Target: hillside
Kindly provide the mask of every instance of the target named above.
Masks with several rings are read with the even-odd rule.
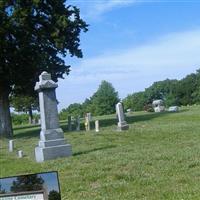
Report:
[[[152,113],[138,112],[128,116],[127,120],[130,126],[129,131],[121,132],[116,132],[116,121],[115,116],[102,116],[99,118],[100,122],[100,131],[97,135],[94,131],[87,132],[83,131],[77,132],[70,132],[66,131],[66,122],[62,122],[66,137],[73,148],[73,156],[69,158],[59,159],[53,161],[49,161],[39,164],[34,161],[34,148],[37,144],[39,135],[39,128],[26,126],[24,127],[15,127],[15,134],[14,138],[16,146],[16,151],[21,149],[25,152],[25,157],[21,159],[16,158],[16,153],[8,153],[7,148],[7,140],[4,139],[0,141],[0,155],[1,177],[16,175],[27,173],[41,172],[55,170],[59,170],[59,175],[62,194],[62,200],[71,199],[85,199],[89,200],[100,199],[155,199],[199,199],[200,193],[199,187],[200,173],[200,106],[192,106],[190,107],[182,107],[180,113]]]

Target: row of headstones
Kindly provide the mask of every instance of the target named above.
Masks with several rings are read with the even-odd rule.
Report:
[[[55,158],[63,157],[72,156],[72,148],[70,144],[66,143],[64,136],[63,130],[60,128],[58,114],[56,94],[55,90],[58,86],[51,78],[51,74],[47,73],[48,72],[44,72],[39,76],[39,80],[35,86],[35,90],[38,91],[39,95],[40,112],[41,124],[40,141],[39,139],[38,145],[35,149],[35,157],[37,162],[42,162],[46,160],[57,159]],[[128,125],[125,120],[122,103],[118,103],[116,106],[116,110],[118,118],[118,130],[127,130],[129,126]],[[87,131],[89,127],[90,123],[84,123],[87,125]],[[99,130],[99,125],[97,121],[96,123]],[[89,122],[89,116],[87,116],[87,121]]]
[[[14,152],[14,140],[9,140],[9,145],[8,146],[9,152]],[[20,150],[17,152],[18,158],[22,158],[24,155],[23,156],[23,152],[24,151]]]
[[[73,130],[73,125],[77,126],[75,128],[76,131],[80,131],[80,116],[79,116],[75,118],[71,117],[73,116],[68,116],[68,130],[71,131]],[[85,128],[86,131],[90,131],[91,129],[91,122],[92,118],[91,117],[91,113],[87,113],[85,119],[85,124],[84,122]],[[99,120],[96,120],[95,123],[95,131],[98,132],[99,132]]]
[[[125,120],[124,110],[123,108],[123,104],[120,102],[116,104],[116,112],[118,119],[118,123],[117,130],[119,131],[126,130],[130,127],[129,126]],[[92,119],[91,114],[92,113],[87,113],[85,117],[85,127],[86,131],[90,131],[90,123]],[[79,115],[76,119],[75,123],[76,125],[76,130],[79,131],[80,131],[80,117]],[[72,131],[72,117],[70,116],[68,116],[68,130],[71,131]],[[99,132],[99,122],[97,119],[95,122],[95,131],[98,132]]]

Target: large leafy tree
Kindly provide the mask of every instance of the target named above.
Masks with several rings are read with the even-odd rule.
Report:
[[[39,176],[36,174],[32,174],[34,175],[25,175],[17,177],[17,179],[13,181],[12,185],[10,189],[12,192],[16,192],[33,191],[38,191],[43,189],[44,180]]]
[[[94,115],[103,115],[115,113],[115,105],[119,102],[118,91],[117,93],[111,83],[108,82],[104,80],[105,81],[102,81],[98,89],[91,98],[91,108]]]
[[[131,109],[135,111],[138,111],[143,110],[145,105],[147,104],[148,100],[145,94],[145,92],[136,92],[138,93],[130,94],[123,100],[123,101],[125,109],[125,110],[127,109]]]
[[[91,112],[93,116],[94,115],[104,115],[111,114],[115,113],[115,106],[119,101],[118,92],[116,92],[114,86],[113,88],[112,84],[104,80],[105,81],[102,81],[97,90],[90,98],[86,98],[84,102],[82,104],[76,103],[69,105],[68,108],[62,110],[60,114],[61,117],[69,115],[78,116],[78,115],[83,116],[88,112]]]
[[[153,100],[159,99],[163,99],[165,100],[167,95],[175,95],[176,91],[176,86],[178,82],[177,80],[171,80],[167,79],[163,81],[154,82],[150,87],[145,90],[145,93],[147,97],[148,101],[147,103],[152,103]]]
[[[74,104],[70,104],[66,109],[62,109],[62,111],[60,113],[60,118],[63,119],[65,119],[63,118],[67,119],[67,116],[83,116],[83,106],[79,103],[72,103]]]
[[[32,124],[33,122],[33,111],[35,110],[39,110],[38,99],[34,97],[29,96],[25,96],[23,95],[21,96],[12,96],[11,99],[11,105],[17,113],[18,112],[23,112],[28,113],[29,117],[29,124]]]
[[[53,79],[55,82],[59,78],[63,78],[63,74],[68,74],[70,66],[65,63],[63,58],[68,55],[78,57],[82,57],[82,52],[79,46],[80,44],[80,31],[87,31],[87,25],[80,17],[79,9],[73,6],[67,6],[65,0],[1,0],[0,3],[0,135],[12,136],[12,128],[9,109],[9,95],[20,94],[32,96],[34,92],[33,89],[40,73],[44,71],[51,73]]]

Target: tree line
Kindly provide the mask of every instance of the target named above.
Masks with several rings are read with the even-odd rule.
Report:
[[[200,70],[195,71],[197,72],[188,75],[180,80],[172,79],[174,80],[167,79],[162,81],[154,82],[151,86],[147,88],[143,91],[130,94],[122,100],[125,110],[130,109],[134,111],[140,111],[144,110],[148,111],[152,111],[152,104],[153,100],[160,99],[164,100],[165,106],[175,106],[199,104],[200,102]],[[90,112],[94,115],[104,115],[111,114],[115,113],[115,107],[116,103],[120,101],[118,93],[112,85],[112,84],[106,81],[102,81],[97,91],[91,97],[86,99],[83,103],[75,103],[71,104],[60,112],[60,119],[67,119],[67,115],[78,116],[76,115],[84,116],[85,113]]]
[[[82,103],[76,103],[70,104],[67,108],[63,109],[62,110],[59,115],[60,117],[60,119],[67,119],[67,116],[71,115],[74,116],[78,116],[78,115],[82,117],[87,113],[89,112],[96,116],[103,115],[111,114],[115,113],[115,106],[119,101],[118,92],[116,92],[114,86],[113,88],[112,84],[104,80],[103,80],[99,86],[99,87],[95,93],[89,98],[85,98],[87,99]]]
[[[194,73],[190,74],[183,78],[184,79],[178,80],[174,79],[174,80],[167,79],[163,81],[159,81],[154,83],[143,91],[130,94],[127,97],[123,99],[123,104],[124,102],[125,109],[131,108],[133,110],[138,111],[147,109],[148,110],[151,106],[153,100],[158,99],[163,99],[165,104],[167,107],[175,105],[177,106],[199,104],[200,102],[200,70],[198,70]]]
[[[140,111],[144,110],[148,111],[152,111],[152,104],[153,100],[159,99],[163,99],[166,107],[177,105],[175,106],[200,104],[200,70],[198,70],[194,73],[190,74],[180,80],[172,79],[174,80],[167,79],[162,81],[154,82],[151,86],[147,88],[143,91],[130,94],[122,100],[125,110],[130,109],[134,111]],[[95,116],[112,114],[115,113],[115,106],[120,100],[118,93],[115,89],[112,84],[104,80],[103,80],[99,86],[96,92],[90,97],[85,99],[84,103],[74,103],[70,104],[67,108],[63,108],[59,114],[60,120],[66,120],[69,115],[74,116],[79,116],[84,117],[85,113],[91,112]],[[38,101],[28,97],[15,98],[15,97],[11,99],[11,105],[15,108],[15,112],[16,111],[24,112],[30,115],[20,115],[22,116],[12,114],[14,124],[25,123],[29,122],[30,124],[33,117],[31,109],[35,109],[38,110]]]

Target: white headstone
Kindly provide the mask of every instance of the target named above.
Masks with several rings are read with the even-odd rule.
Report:
[[[95,131],[98,132],[99,132],[99,120],[96,120],[95,123]]]
[[[43,72],[39,77],[39,82],[36,83],[35,90],[38,91],[39,95],[40,112],[41,126],[40,139],[38,147],[35,148],[35,153],[36,161],[38,162],[42,162],[46,160],[57,159],[55,158],[70,156],[72,155],[71,145],[69,144],[65,144],[65,141],[63,131],[60,127],[59,122],[57,104],[57,102],[55,90],[58,86],[55,82],[51,80],[51,76],[48,72]]]
[[[178,112],[179,111],[179,107],[177,106],[173,106],[169,107],[168,111],[171,112]]]
[[[21,158],[23,157],[23,152],[24,151],[20,150],[18,152],[18,157]]]
[[[123,106],[121,102],[120,102],[116,104],[116,111],[118,119],[118,129],[117,129],[118,131],[127,130],[129,129],[129,126],[125,120],[124,112],[123,110]]]
[[[90,125],[91,117],[91,113],[87,113],[85,119],[85,125],[86,131],[90,131]]]
[[[9,152],[13,152],[14,150],[14,140],[9,140]]]

